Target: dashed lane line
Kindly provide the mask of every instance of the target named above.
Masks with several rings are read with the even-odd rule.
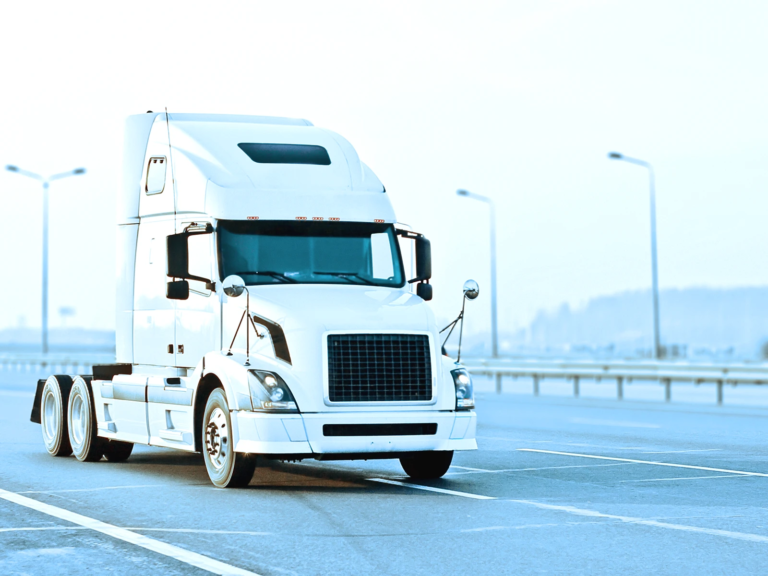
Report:
[[[601,513],[593,510],[577,508],[576,507],[547,504],[539,502],[526,500],[508,500],[512,502],[535,507],[540,509],[564,512],[583,517],[602,518],[612,520],[617,520],[625,523],[667,529],[703,534],[759,543],[768,543],[768,536],[707,528],[675,524],[647,519]]]
[[[122,489],[160,488],[168,485],[129,485],[127,486],[115,486],[101,487],[77,489],[50,490],[46,491],[41,490],[35,491],[25,491],[19,492],[16,494],[43,494],[54,495],[60,493],[68,493],[87,492]]]
[[[612,467],[610,466],[624,466],[631,465],[631,463],[617,463],[613,464],[576,465],[556,466],[547,467],[525,468],[489,470],[471,468],[466,468],[459,466],[454,466],[451,468],[462,468],[468,471],[466,472],[449,472],[444,476],[462,475],[474,473],[506,473],[515,472],[534,471],[551,470],[577,468]]]
[[[720,478],[732,478],[730,479],[743,478],[753,476],[753,474],[729,474],[725,475],[715,475],[691,477],[658,478],[652,479],[624,480],[618,481],[621,483],[650,482],[676,481],[687,480],[713,479]]]
[[[439,488],[403,482],[381,478],[366,478],[370,481],[400,486],[421,490],[462,497],[480,500],[494,500],[497,498],[463,492]]]
[[[149,537],[112,525],[8,491],[0,489],[0,498],[8,501],[92,530],[174,559],[189,565],[220,575],[247,576],[259,576],[253,572],[245,570]]]
[[[752,476],[768,477],[767,473],[749,472],[743,471],[691,465],[652,461],[604,456],[575,453],[524,448],[517,448],[518,451],[576,457],[623,462],[668,467],[690,469],[741,475]]]

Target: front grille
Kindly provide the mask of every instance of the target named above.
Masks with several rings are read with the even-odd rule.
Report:
[[[435,435],[437,432],[437,423],[409,423],[407,424],[327,424],[323,425],[323,435],[327,437],[352,436],[392,436],[415,435]]]
[[[425,335],[389,334],[342,334],[328,336],[328,361],[329,399],[333,402],[369,402],[428,401],[432,399],[432,380],[429,338]]]

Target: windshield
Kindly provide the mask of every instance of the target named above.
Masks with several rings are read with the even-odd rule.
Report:
[[[218,227],[218,247],[221,279],[233,274],[242,277],[246,285],[307,283],[364,285],[398,287],[404,286],[403,270],[393,225],[385,224],[338,222],[274,221],[220,221]]]

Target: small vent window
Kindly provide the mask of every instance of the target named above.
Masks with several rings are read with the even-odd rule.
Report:
[[[255,162],[270,164],[297,164],[320,165],[330,165],[331,161],[327,151],[323,146],[315,145],[277,144],[261,143],[241,143],[237,145]]]
[[[163,192],[165,184],[167,162],[165,157],[151,157],[149,161],[145,185],[145,194],[150,195],[159,194]]]

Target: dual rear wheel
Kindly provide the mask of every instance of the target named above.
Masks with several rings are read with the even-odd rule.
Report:
[[[89,384],[91,376],[77,376],[55,375],[47,379],[41,395],[41,424],[44,443],[48,452],[54,456],[68,456],[74,454],[79,461],[95,462],[105,457],[112,462],[124,461],[130,456],[134,444],[97,437],[95,410]]]

